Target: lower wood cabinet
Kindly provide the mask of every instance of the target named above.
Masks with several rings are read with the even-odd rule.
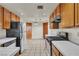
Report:
[[[63,56],[59,50],[53,45],[52,46],[52,56]]]

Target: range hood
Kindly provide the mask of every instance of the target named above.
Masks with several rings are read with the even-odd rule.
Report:
[[[54,18],[55,19],[50,22],[52,23],[60,23],[61,21],[61,17],[60,16],[57,16]]]

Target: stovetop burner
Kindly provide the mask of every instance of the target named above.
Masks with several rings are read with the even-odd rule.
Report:
[[[66,32],[59,32],[57,36],[48,36],[47,40],[50,41],[63,41],[61,40],[67,41],[68,39],[68,33]]]
[[[53,37],[48,37],[48,39],[46,40],[51,41],[62,41],[62,40],[66,41],[68,39],[56,36],[51,36]]]

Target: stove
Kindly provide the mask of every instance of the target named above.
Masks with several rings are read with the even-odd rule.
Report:
[[[48,50],[49,50],[50,56],[52,56],[52,41],[67,41],[68,39],[68,33],[66,32],[58,32],[57,36],[48,36],[47,40],[46,38],[46,43],[45,43]],[[48,49],[48,45],[50,48],[51,49]]]

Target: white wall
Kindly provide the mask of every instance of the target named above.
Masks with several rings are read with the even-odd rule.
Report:
[[[2,29],[0,29],[0,38],[5,38],[6,36],[6,30]]]
[[[32,39],[44,38],[43,37],[43,24],[42,23],[38,24],[34,24],[33,22],[32,27]]]
[[[70,40],[75,43],[79,44],[79,28],[73,28],[69,29],[63,29],[61,30],[69,33],[69,40]]]
[[[67,29],[50,29],[49,35],[50,34],[52,36],[57,34],[57,32],[62,31],[70,33],[69,34],[69,40],[77,44],[79,44],[79,28],[71,28]]]

